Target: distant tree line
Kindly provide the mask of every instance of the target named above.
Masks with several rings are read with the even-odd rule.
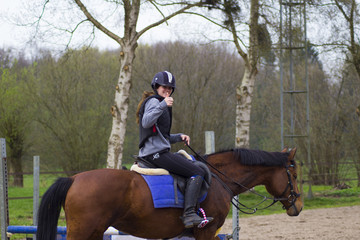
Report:
[[[95,48],[85,48],[77,50],[67,50],[62,56],[53,56],[50,52],[40,51],[34,59],[28,60],[5,49],[0,49],[0,136],[6,138],[8,146],[8,157],[11,172],[20,172],[31,169],[33,155],[41,155],[41,169],[62,169],[70,175],[74,172],[106,167],[107,142],[111,129],[111,107],[113,103],[113,93],[118,79],[120,51],[100,51]],[[135,121],[136,108],[144,90],[151,90],[150,82],[156,72],[167,70],[175,75],[177,86],[174,96],[173,125],[173,132],[183,132],[190,135],[193,148],[204,153],[204,131],[211,130],[215,131],[217,151],[234,147],[236,98],[234,90],[238,84],[237,79],[244,74],[242,59],[225,44],[209,44],[203,45],[181,42],[160,42],[153,45],[140,45],[136,51],[130,95],[128,123],[124,148],[124,163],[132,163],[132,156],[138,152],[138,127]],[[342,168],[342,162],[349,162],[358,170],[352,174],[357,176],[360,183],[360,122],[355,110],[359,99],[360,85],[353,65],[344,63],[339,82],[329,82],[315,50],[310,47],[308,54],[311,97],[311,160],[313,182],[321,184],[335,184],[351,171]],[[279,71],[273,63],[266,61],[263,65],[259,65],[257,79],[255,83],[251,119],[250,148],[272,151],[280,150],[280,134]],[[294,144],[299,148],[298,160],[302,161],[306,160],[306,143],[301,139]],[[303,128],[305,113],[302,109],[296,116],[297,128]],[[15,177],[13,184],[19,186],[23,184],[21,175]],[[298,64],[295,70],[300,80],[303,66]],[[301,106],[305,100],[299,97],[296,102]],[[173,150],[185,148],[182,144],[177,144]]]

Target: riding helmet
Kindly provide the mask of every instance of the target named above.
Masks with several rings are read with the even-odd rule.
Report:
[[[154,91],[156,92],[156,90],[158,87],[157,85],[173,87],[171,88],[173,89],[171,95],[175,90],[176,85],[175,80],[175,78],[173,74],[167,71],[162,71],[164,72],[160,72],[156,73],[151,83],[151,85]]]

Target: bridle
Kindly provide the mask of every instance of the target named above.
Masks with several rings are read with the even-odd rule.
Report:
[[[283,209],[289,210],[292,206],[298,214],[300,212],[297,208],[295,204],[296,200],[302,195],[295,192],[289,167],[295,167],[295,161],[291,159],[291,164],[284,167],[286,171],[288,179],[288,183],[281,195],[278,197],[273,197],[273,198],[265,196],[256,192],[252,189],[234,180],[219,170],[205,159],[199,154],[194,150],[186,143],[187,147],[195,154],[197,159],[208,165],[217,172],[226,178],[231,182],[245,189],[250,192],[263,198],[262,201],[251,208],[243,204],[238,200],[234,198],[235,194],[233,192],[223,180],[216,174],[212,173],[212,176],[219,181],[220,184],[229,192],[232,197],[231,204],[232,202],[233,206],[243,213],[248,214],[254,214],[257,210],[261,210],[266,209],[270,207],[279,201],[287,201],[291,204],[288,208],[283,205]],[[265,207],[261,208],[256,208],[263,203],[268,200],[272,200],[272,203]],[[284,196],[290,187],[290,193],[288,197],[281,197]],[[250,212],[246,210],[252,210]]]
[[[291,205],[285,208],[284,204],[282,208],[287,210],[291,208],[292,206],[298,214],[300,212],[297,208],[295,204],[296,200],[302,195],[295,192],[294,187],[289,168],[291,167],[295,167],[295,162],[291,161],[294,163],[285,166],[286,171],[288,179],[288,183],[281,195],[278,197],[268,197],[261,194],[260,194],[236,181],[232,180],[231,181],[240,186],[244,188],[248,191],[263,198],[263,200],[252,208],[248,207],[241,203],[236,199],[232,197],[232,203],[237,209],[243,213],[248,214],[253,214],[258,210],[263,210],[268,208],[275,204],[276,202],[281,201],[288,201]],[[261,208],[256,208],[263,203],[268,200],[272,200],[272,201],[268,206]],[[289,188],[290,188],[290,194],[286,197],[281,197],[285,195]],[[220,179],[219,180],[222,181],[222,184],[226,184]],[[246,211],[246,210],[253,210],[250,212]],[[241,209],[238,205],[242,205]],[[232,194],[233,194],[231,190],[230,190]]]
[[[296,193],[294,189],[294,186],[292,181],[291,174],[289,168],[290,167],[296,168],[295,167],[295,161],[293,160],[291,160],[291,164],[285,166],[287,175],[288,177],[288,182],[287,186],[283,192],[280,196],[283,196],[287,191],[290,186],[290,193],[288,197],[286,198],[285,199],[286,200],[290,203],[291,203],[291,206],[288,208],[286,208],[283,206],[284,209],[288,209],[293,206],[296,210],[295,204],[296,200],[302,195],[300,193]],[[283,199],[281,199],[281,200],[285,200]],[[279,198],[278,201],[280,200]]]

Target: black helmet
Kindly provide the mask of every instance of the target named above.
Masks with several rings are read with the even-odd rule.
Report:
[[[167,71],[162,71],[164,72],[158,72],[154,77],[151,83],[151,85],[155,93],[158,86],[157,85],[173,87],[171,88],[173,89],[171,95],[174,91],[176,86],[175,79],[175,78],[172,73],[171,73]]]

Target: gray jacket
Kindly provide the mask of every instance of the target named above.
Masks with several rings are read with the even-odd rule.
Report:
[[[170,134],[170,138],[166,139],[161,133],[156,123],[159,117],[162,115],[163,111],[167,109],[167,105],[164,100],[160,102],[156,98],[152,98],[145,104],[145,108],[144,113],[141,124],[145,128],[150,128],[155,124],[158,134],[154,136],[149,137],[142,148],[139,151],[139,157],[143,157],[167,150],[171,150],[171,144],[182,141],[181,136],[182,133],[174,134]]]

